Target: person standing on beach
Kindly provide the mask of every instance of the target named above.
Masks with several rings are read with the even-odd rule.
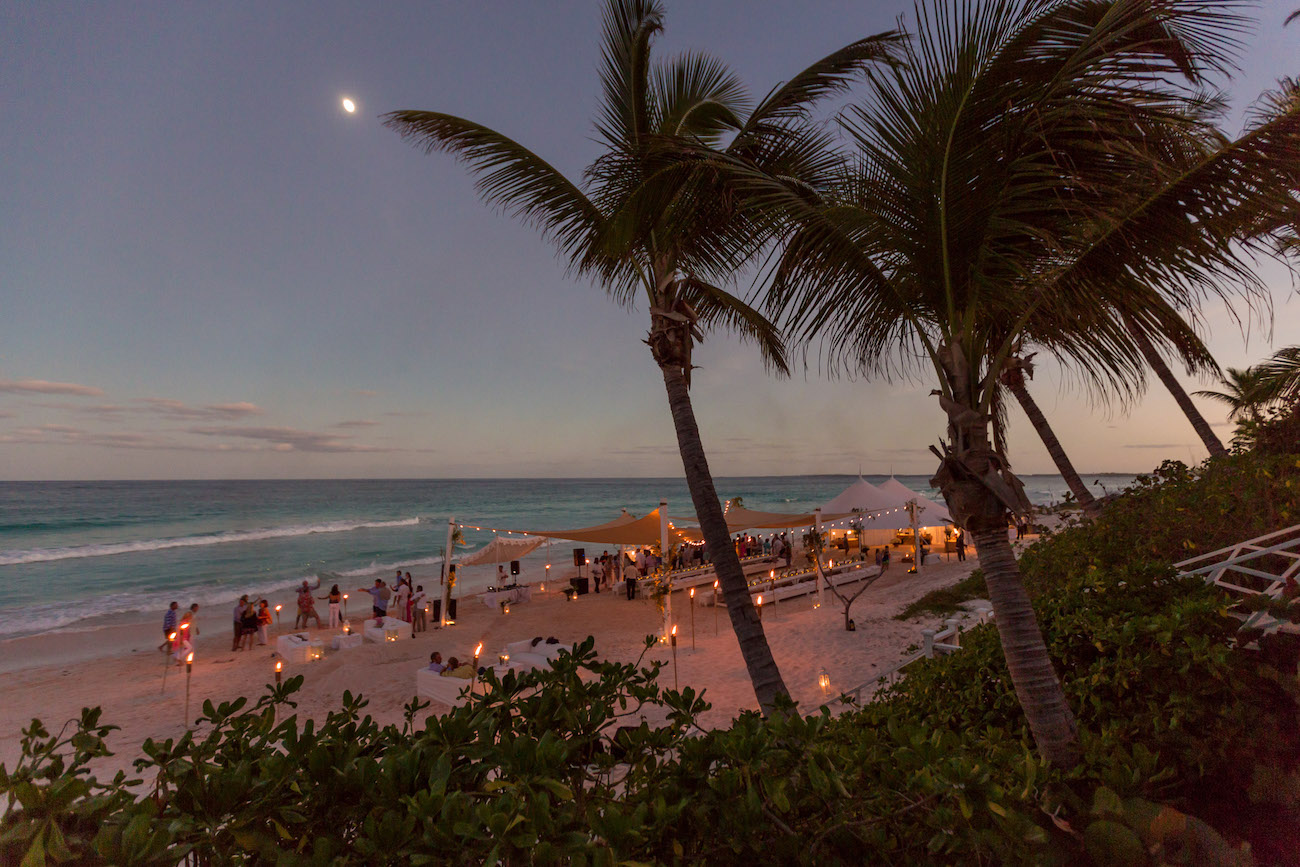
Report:
[[[242,595],[233,610],[233,634],[232,651],[238,651],[240,648],[240,643],[242,635],[242,618],[244,609],[248,602],[248,595]]]
[[[179,615],[178,608],[178,602],[173,601],[164,615],[163,628],[164,641],[159,647],[159,652],[167,652],[172,640],[171,636],[176,630]]]
[[[406,604],[411,590],[404,580],[398,583],[394,589],[394,593],[389,606],[389,610],[392,616],[405,621],[407,619]]]
[[[406,616],[405,618],[407,622],[413,622],[414,614],[414,596],[415,592],[412,577],[409,571],[404,573],[404,580],[406,585],[408,597],[406,604]]]
[[[298,617],[301,621],[302,628],[307,628],[309,619],[314,619],[318,629],[323,627],[314,606],[314,598],[311,587],[305,579],[300,586],[297,599]]]
[[[957,534],[956,541],[957,557],[959,562],[965,561],[966,557],[966,549],[967,545],[963,528],[959,529]]]
[[[272,621],[272,614],[270,609],[268,600],[264,599],[259,601],[259,607],[257,612],[258,618],[258,645],[266,645],[268,642],[268,629]]]
[[[386,616],[390,594],[389,589],[381,579],[376,578],[373,587],[365,588],[358,588],[358,592],[369,593],[372,597],[372,612],[375,620],[381,620]]]
[[[341,623],[341,616],[340,611],[342,596],[338,585],[334,584],[326,596],[320,598],[328,601],[329,623],[329,628],[333,629],[338,627]]]
[[[418,585],[414,593],[411,598],[411,609],[412,615],[413,631],[418,632],[422,632],[427,630],[427,619],[424,605],[426,596],[422,585]]]

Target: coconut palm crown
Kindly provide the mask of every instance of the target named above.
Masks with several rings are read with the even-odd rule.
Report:
[[[822,183],[836,164],[823,133],[807,121],[809,109],[822,98],[843,91],[868,65],[888,59],[895,39],[889,34],[857,41],[819,60],[753,104],[736,76],[712,56],[691,51],[662,63],[652,56],[652,44],[663,28],[664,10],[656,0],[608,0],[603,16],[602,97],[595,126],[602,151],[578,183],[567,178],[539,156],[500,133],[466,119],[432,111],[396,111],[385,116],[385,124],[423,150],[452,153],[476,175],[478,192],[485,201],[535,225],[559,250],[575,274],[595,279],[617,303],[631,307],[644,300],[651,316],[646,342],[662,373],[692,499],[761,708],[769,712],[786,689],[766,641],[729,535],[704,453],[689,394],[693,348],[709,328],[727,328],[756,343],[769,367],[786,370],[785,349],[778,332],[760,313],[724,289],[736,270],[760,249],[778,224],[741,204],[698,159],[698,150],[720,154],[766,177],[812,188]]]
[[[1167,312],[1195,310],[1205,297],[1235,297],[1243,286],[1259,292],[1253,257],[1268,254],[1268,235],[1294,223],[1295,154],[1300,117],[1290,106],[1231,141],[1211,124],[1220,103],[1204,89],[1210,79],[1229,73],[1237,35],[1244,29],[1243,3],[1133,0],[936,0],[916,6],[916,30],[898,66],[871,71],[866,99],[846,113],[843,125],[857,154],[855,164],[830,197],[801,196],[735,164],[733,181],[753,202],[788,213],[794,225],[772,279],[766,307],[801,341],[816,341],[828,362],[871,375],[931,378],[948,423],[934,484],[977,544],[1010,673],[1039,751],[1050,763],[1069,764],[1078,753],[1074,721],[1049,658],[1005,531],[1009,514],[1028,509],[1019,482],[990,436],[1002,376],[1017,348],[1034,343],[1086,376],[1122,385],[1139,360],[1123,324],[1127,318],[1146,326]]]

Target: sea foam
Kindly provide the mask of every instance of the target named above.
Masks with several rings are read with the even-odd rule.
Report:
[[[79,546],[0,551],[0,566],[108,556],[130,553],[255,541],[269,539],[305,536],[315,534],[347,532],[362,529],[414,526],[420,522],[419,517],[389,521],[351,521],[343,520],[301,525],[294,525],[169,538],[116,542]]]

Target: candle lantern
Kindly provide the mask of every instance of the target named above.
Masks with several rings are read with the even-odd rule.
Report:
[[[394,628],[385,628],[384,633],[386,642],[396,642],[398,639],[398,629]]]
[[[510,612],[510,605],[508,601],[503,601],[501,605],[503,614],[508,615]]]
[[[343,631],[345,635],[350,635],[351,631],[350,622],[344,619],[343,624]]]
[[[499,654],[498,660],[500,665],[504,667],[508,664],[510,658],[508,653],[504,653]]]
[[[343,604],[343,615],[345,619],[347,616],[347,608],[348,594],[344,593],[342,596]]]
[[[831,686],[830,677],[826,669],[823,666],[818,676],[818,685],[823,693],[829,695],[831,691]]]

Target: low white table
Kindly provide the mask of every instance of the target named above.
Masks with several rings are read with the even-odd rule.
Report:
[[[532,589],[528,584],[507,590],[502,590],[486,592],[480,597],[485,607],[498,608],[502,602],[518,603],[531,601]]]
[[[385,617],[382,621],[368,620],[364,622],[363,634],[366,641],[377,643],[383,643],[387,641],[390,633],[395,634],[396,640],[413,639],[412,625],[397,618]]]
[[[343,634],[334,636],[331,640],[331,649],[337,651],[359,646],[364,642],[364,637],[358,633],[353,633],[349,634]]]
[[[276,649],[278,654],[288,662],[305,663],[310,660],[310,653],[311,641],[308,633],[292,633],[278,636],[276,640]]]

